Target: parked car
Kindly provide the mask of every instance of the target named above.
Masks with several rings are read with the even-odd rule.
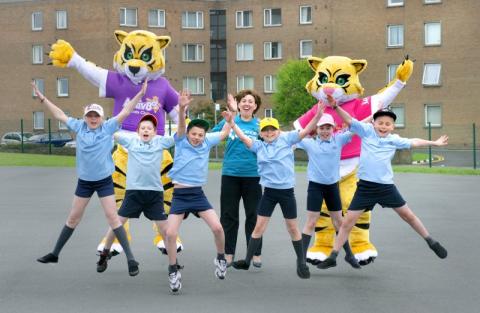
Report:
[[[0,144],[20,144],[22,140],[22,133],[20,132],[6,132],[2,137],[0,141]],[[28,141],[28,140],[32,135],[32,133],[27,132],[23,132],[23,139],[24,143]]]
[[[76,142],[77,141],[73,140],[68,142],[65,144],[65,147],[72,148],[76,148]]]
[[[67,132],[54,132],[52,133],[51,134],[51,144],[56,147],[62,147],[68,142],[73,140],[72,136]],[[42,133],[44,134],[39,134],[31,136],[28,141],[29,143],[44,144],[48,144],[49,142],[49,134],[47,133]]]

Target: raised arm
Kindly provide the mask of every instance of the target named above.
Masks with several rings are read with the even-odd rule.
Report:
[[[43,103],[52,114],[54,118],[62,122],[62,123],[66,123],[68,118],[68,117],[63,111],[50,101],[40,92],[38,88],[33,81],[31,83],[34,91],[36,96],[37,96],[41,103]]]
[[[186,129],[186,112],[188,105],[193,99],[191,96],[190,92],[186,90],[183,90],[179,95],[179,101],[178,108],[179,106],[178,117],[177,137],[182,137],[185,135]]]
[[[226,121],[226,124],[229,124],[231,128],[235,133],[240,140],[250,149],[253,144],[253,140],[244,134],[242,130],[235,124],[234,119],[234,113],[229,111],[223,111],[222,114]],[[225,126],[223,130],[222,128],[222,132],[225,128]]]
[[[315,129],[316,125],[320,119],[323,114],[325,108],[325,104],[322,102],[318,102],[317,107],[318,105],[318,107],[317,111],[311,121],[309,122],[305,128],[299,131],[299,135],[300,139],[302,139],[309,134]]]
[[[415,147],[434,146],[444,146],[448,144],[448,137],[447,135],[443,135],[434,141],[424,140],[426,139],[414,138],[412,139],[411,148]]]
[[[148,84],[148,80],[145,80],[140,91],[126,104],[116,117],[119,124],[121,124],[124,120],[134,109],[137,104],[145,94],[147,89]]]
[[[330,96],[328,96],[329,103],[330,105],[337,113],[348,126],[350,126],[352,122],[352,118],[349,113],[342,109],[341,106],[338,106],[334,99]],[[368,118],[364,119],[367,120]]]

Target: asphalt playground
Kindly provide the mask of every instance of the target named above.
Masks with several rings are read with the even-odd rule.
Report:
[[[372,215],[371,240],[377,247],[379,255],[375,262],[359,270],[354,270],[341,260],[334,269],[320,270],[310,266],[311,280],[301,280],[296,276],[294,253],[279,210],[275,211],[264,238],[263,267],[246,272],[230,269],[224,282],[215,278],[213,261],[215,253],[212,235],[202,221],[190,216],[184,223],[180,231],[186,250],[180,254],[180,262],[185,265],[183,272],[183,288],[179,294],[174,295],[169,291],[167,275],[167,259],[152,244],[153,233],[151,225],[145,218],[133,221],[131,228],[133,236],[132,249],[140,265],[140,274],[133,278],[128,276],[126,261],[123,255],[114,257],[110,262],[107,271],[101,274],[96,272],[96,245],[106,230],[107,225],[97,198],[93,198],[82,221],[63,251],[58,264],[40,264],[35,259],[50,251],[66,218],[75,185],[75,169],[69,168],[0,167],[0,174],[0,313],[54,313],[193,312],[330,312],[334,313],[363,312],[402,313],[406,312],[467,313],[479,312],[480,281],[479,266],[480,176],[447,176],[423,174],[397,174],[395,180],[402,194],[436,239],[442,242],[449,252],[447,259],[440,261],[414,231],[391,210],[376,207]],[[307,182],[305,173],[297,173],[296,193],[301,226],[304,222]],[[220,171],[211,171],[205,192],[219,213]],[[243,258],[245,254],[245,239],[241,228],[236,257]]]

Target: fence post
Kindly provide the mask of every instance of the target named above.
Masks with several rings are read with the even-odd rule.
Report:
[[[48,119],[48,133],[49,143],[48,141],[49,149],[49,155],[53,154],[52,153],[51,148],[51,119]]]
[[[429,166],[431,169],[432,165],[432,149],[430,144],[429,146]],[[428,140],[430,141],[432,140],[431,133],[431,122],[428,122]]]
[[[476,169],[476,126],[474,122],[473,125],[473,168]]]
[[[24,128],[23,119],[21,119],[21,153],[24,153]]]

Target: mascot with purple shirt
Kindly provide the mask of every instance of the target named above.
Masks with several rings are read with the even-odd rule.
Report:
[[[113,116],[117,115],[122,109],[124,104],[138,93],[145,79],[149,80],[147,92],[130,115],[124,121],[121,126],[122,131],[136,132],[137,124],[144,114],[153,114],[158,119],[157,133],[163,136],[165,132],[165,113],[176,123],[178,119],[177,113],[178,93],[163,76],[165,70],[164,51],[172,39],[168,36],[158,36],[148,31],[138,30],[128,33],[117,29],[114,35],[121,48],[115,54],[113,63],[115,71],[107,70],[99,67],[78,55],[70,44],[63,40],[59,40],[53,45],[49,55],[54,66],[72,68],[79,72],[82,76],[99,89],[99,97],[114,98]],[[113,177],[117,207],[121,206],[125,193],[128,154],[125,148],[118,145],[113,157],[116,167]],[[173,185],[167,175],[167,171],[172,165],[172,158],[169,152],[165,150],[161,169],[162,175],[161,177],[164,189],[164,202],[166,211],[169,212],[173,189]],[[163,239],[157,231],[154,240],[155,245],[164,253],[166,253]],[[112,246],[112,254],[123,252],[121,247],[116,240]],[[104,239],[97,248],[98,251],[103,251]],[[182,244],[178,240],[177,245],[178,251],[182,250]],[[130,227],[126,224],[126,231]]]

